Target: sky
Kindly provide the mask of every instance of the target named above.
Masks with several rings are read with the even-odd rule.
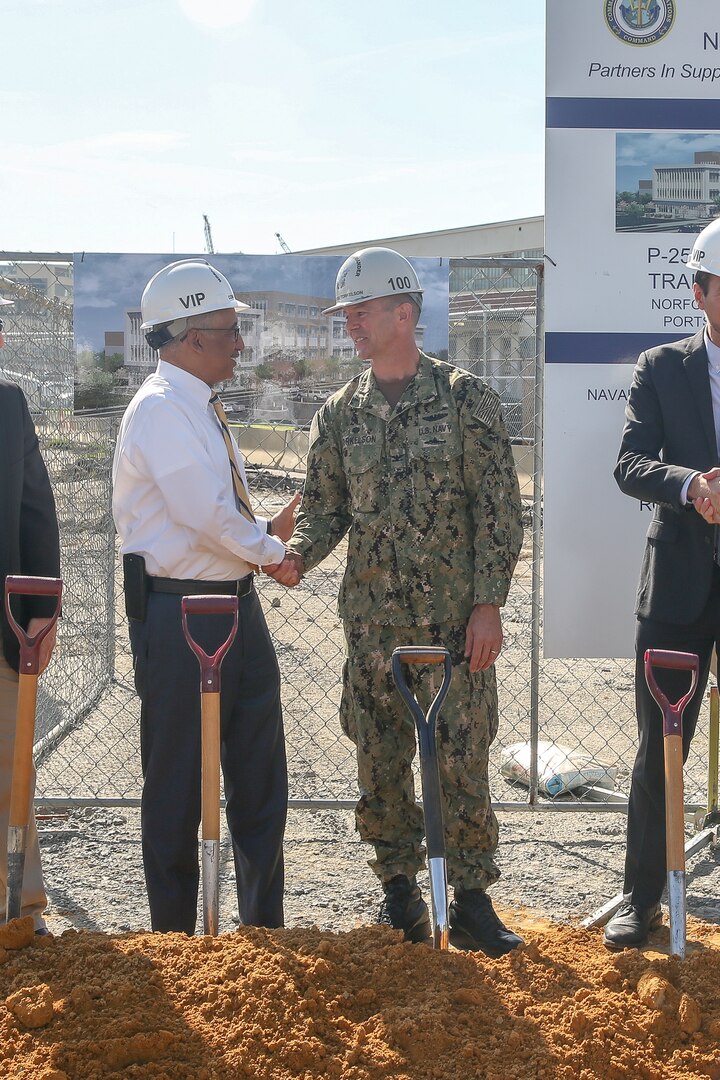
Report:
[[[0,172],[0,251],[204,252],[203,214],[208,216],[215,252],[278,253],[277,231],[291,250],[455,228],[543,213],[544,67],[544,3],[540,0],[364,0],[359,4],[317,0],[8,0],[3,0],[0,111],[3,151]]]

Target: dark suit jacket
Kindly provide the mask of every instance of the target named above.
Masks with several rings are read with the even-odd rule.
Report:
[[[712,581],[714,558],[714,527],[706,524],[692,506],[683,506],[679,500],[684,482],[692,474],[705,471],[719,464],[706,352],[702,330],[694,336],[649,350],[638,358],[626,411],[626,421],[614,476],[625,495],[656,504],[648,530],[637,595],[636,613],[640,617],[686,625],[699,617],[708,598]]]
[[[0,626],[4,653],[8,663],[18,670],[19,643],[6,618],[4,602],[5,593],[4,586],[7,575],[20,575],[58,577],[60,572],[59,533],[54,499],[46,468],[41,456],[35,431],[23,394],[17,385],[0,380],[0,581],[3,587],[0,602]],[[13,613],[20,624],[26,627],[29,618],[51,615],[55,609],[55,598],[13,596]]]

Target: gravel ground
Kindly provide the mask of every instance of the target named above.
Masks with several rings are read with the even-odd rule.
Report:
[[[511,922],[514,909],[520,919],[527,913],[576,924],[620,890],[624,850],[625,816],[611,813],[501,812],[501,844],[498,855],[503,874],[491,893],[497,906]],[[138,809],[90,808],[39,818],[42,855],[49,895],[48,924],[56,934],[69,927],[83,927],[111,933],[150,927],[141,861],[139,813]],[[352,810],[290,810],[286,838],[286,925],[342,931],[373,921],[379,905],[379,888],[367,862],[368,852],[355,834]],[[697,918],[720,924],[719,874],[720,848],[705,847],[688,865],[688,912]],[[220,906],[221,931],[233,930],[238,916],[232,860],[226,835],[223,842]],[[420,878],[428,897],[426,874]]]

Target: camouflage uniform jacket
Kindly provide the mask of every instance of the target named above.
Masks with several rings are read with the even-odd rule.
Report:
[[[522,541],[521,506],[516,472],[497,394],[478,378],[451,365],[421,354],[418,372],[394,408],[385,399],[370,368],[332,395],[316,414],[311,429],[305,490],[297,525],[288,547],[304,555],[306,570],[322,562],[349,530],[347,564],[339,595],[339,614],[343,620],[405,626],[466,621],[476,603],[504,604]]]

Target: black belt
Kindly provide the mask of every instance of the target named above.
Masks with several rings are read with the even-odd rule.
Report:
[[[148,576],[146,577],[148,591],[183,595],[202,595],[213,594],[236,595],[239,599],[249,594],[254,589],[254,576],[252,573],[238,580],[226,581],[206,581],[194,579],[187,580]]]

